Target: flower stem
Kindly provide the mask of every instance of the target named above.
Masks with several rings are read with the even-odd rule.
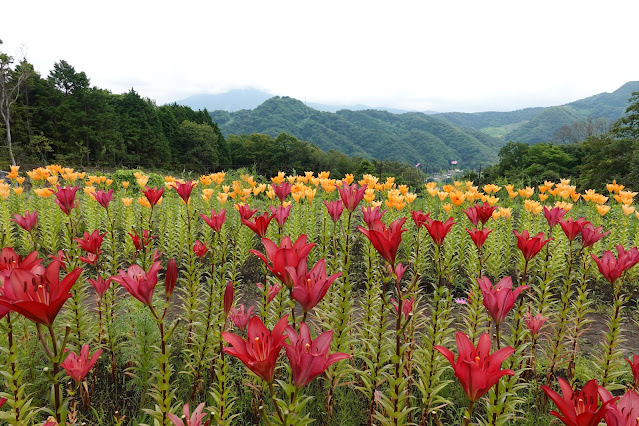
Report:
[[[270,394],[274,405],[278,416],[281,422],[284,423],[284,419],[276,399],[275,394],[272,383],[268,383]]]

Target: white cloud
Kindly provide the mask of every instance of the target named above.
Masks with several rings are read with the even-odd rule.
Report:
[[[417,109],[464,110],[506,109],[558,104],[605,91],[613,91],[628,80],[639,80],[639,58],[635,54],[635,19],[639,14],[639,1],[586,2],[545,0],[534,2],[492,1],[402,1],[393,3],[376,1],[324,1],[320,2],[274,1],[209,2],[191,1],[165,3],[142,1],[113,1],[100,4],[75,1],[61,3],[41,1],[13,2],[5,6],[6,16],[17,18],[3,21],[3,50],[11,53],[20,43],[26,46],[28,59],[46,76],[56,60],[65,59],[77,69],[86,72],[93,84],[120,93],[132,87],[161,104],[201,92],[219,92],[249,86],[321,103],[362,104]]]

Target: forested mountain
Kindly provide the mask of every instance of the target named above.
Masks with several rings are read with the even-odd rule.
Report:
[[[355,111],[341,110],[336,113],[322,112],[309,107],[300,101],[289,97],[273,97],[254,109],[234,112],[214,111],[209,113],[225,135],[260,133],[275,136],[283,132],[313,143],[323,150],[336,150],[351,155],[383,160],[387,159],[415,164],[420,163],[430,170],[448,168],[451,161],[458,161],[461,167],[478,167],[480,163],[492,163],[496,161],[499,148],[503,145],[502,141],[475,130],[459,127],[425,114],[417,113],[394,114],[386,111],[372,110]]]
[[[91,86],[89,77],[63,60],[56,63],[45,79],[26,62],[15,68],[5,79],[10,86],[20,75],[24,75],[16,101],[10,108],[10,122],[11,149],[0,150],[0,163],[3,170],[13,158],[20,164],[44,164],[56,162],[77,166],[175,167],[182,167],[202,171],[227,167],[231,164],[230,150],[225,139],[206,111],[195,111],[191,108],[175,104],[157,107],[153,101],[142,97],[133,89],[123,94],[113,94],[107,90]],[[5,136],[7,125],[4,121],[0,125],[0,132]],[[4,147],[10,147],[6,137]]]
[[[530,108],[509,112],[451,113],[435,114],[436,117],[457,125],[469,127],[508,141],[535,143],[554,140],[562,127],[589,119],[603,118],[612,123],[621,117],[626,109],[628,100],[633,92],[639,91],[639,81],[633,81],[625,84],[612,93],[602,93],[563,105],[543,108]]]

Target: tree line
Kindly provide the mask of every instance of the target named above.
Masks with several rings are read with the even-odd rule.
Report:
[[[63,60],[57,61],[47,76],[43,78],[25,59],[16,64],[12,57],[0,51],[0,108],[2,112],[0,126],[5,142],[0,150],[0,169],[7,170],[9,164],[36,165],[59,163],[74,167],[109,168],[143,168],[166,170],[184,170],[196,172],[208,172],[238,168],[250,168],[261,174],[271,175],[281,171],[330,171],[337,177],[351,172],[359,176],[366,173],[398,176],[400,180],[417,185],[425,179],[422,172],[401,162],[369,160],[360,156],[351,156],[332,150],[325,152],[314,145],[284,133],[274,137],[262,134],[232,135],[226,139],[206,109],[195,111],[189,107],[176,104],[157,106],[152,100],[142,97],[133,88],[122,94],[114,94],[107,90],[92,86],[88,76]]]
[[[538,185],[547,180],[558,182],[560,178],[570,178],[581,190],[590,188],[601,190],[614,179],[619,183],[635,188],[639,179],[639,92],[633,92],[624,116],[611,125],[603,121],[589,119],[562,129],[558,134],[560,144],[548,142],[531,145],[519,142],[509,142],[499,150],[499,162],[483,171],[481,178],[481,182],[492,182],[502,178],[510,182],[519,181],[532,185]]]

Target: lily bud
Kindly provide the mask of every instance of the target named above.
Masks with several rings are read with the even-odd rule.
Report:
[[[175,258],[170,259],[166,270],[165,281],[165,288],[166,300],[170,299],[175,287],[177,280],[177,266]]]
[[[229,316],[228,315],[233,304],[234,294],[234,290],[233,283],[232,281],[228,281],[226,287],[224,295],[224,309],[225,315]]]

